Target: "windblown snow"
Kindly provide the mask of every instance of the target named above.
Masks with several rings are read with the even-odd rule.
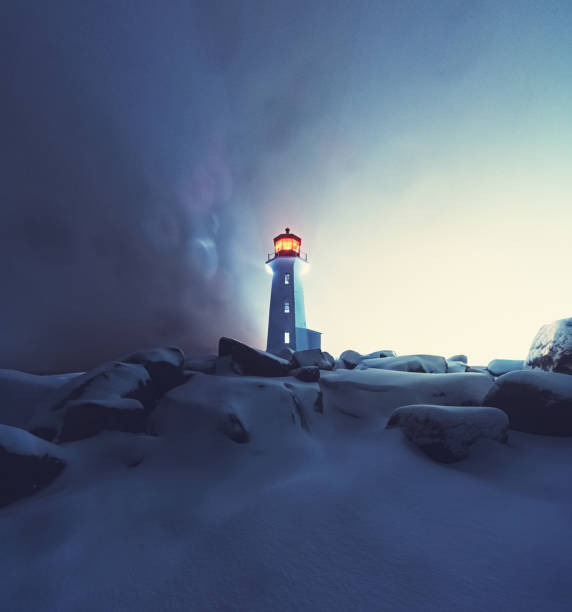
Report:
[[[395,429],[384,428],[394,409],[405,405],[457,406],[446,414],[459,414],[463,406],[478,406],[495,381],[488,375],[476,373],[433,374],[372,369],[322,371],[319,382],[304,383],[291,376],[265,377],[193,373],[187,382],[168,391],[152,411],[148,433],[105,431],[86,439],[56,445],[38,444],[41,454],[54,445],[66,460],[66,468],[49,486],[0,509],[0,583],[4,611],[242,610],[253,611],[307,610],[474,611],[571,610],[572,525],[572,438],[541,436],[510,431],[507,445],[491,438],[475,441],[466,460],[438,464]],[[30,400],[41,401],[41,381],[5,371],[0,379],[4,396],[0,413],[21,427],[14,411],[31,418]],[[27,438],[20,451],[12,433],[8,436],[11,452],[35,453]],[[55,379],[48,379],[44,388],[54,388]]]

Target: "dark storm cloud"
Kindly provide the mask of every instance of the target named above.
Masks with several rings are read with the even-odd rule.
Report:
[[[296,184],[302,170],[317,177],[331,157],[340,112],[364,65],[380,72],[377,57],[360,64],[361,31],[376,41],[395,17],[381,6],[372,12],[369,2],[337,3],[334,10],[331,1],[237,2],[221,0],[183,1],[60,0],[52,2],[5,1],[0,18],[1,126],[0,224],[2,279],[0,366],[36,370],[83,368],[141,346],[168,343],[182,344],[189,351],[213,349],[222,332],[255,342],[260,325],[253,322],[245,282],[237,283],[238,274],[262,256],[268,236],[258,237],[271,195]],[[292,209],[301,218],[313,213],[298,202]],[[262,253],[254,255],[239,247],[247,240]]]

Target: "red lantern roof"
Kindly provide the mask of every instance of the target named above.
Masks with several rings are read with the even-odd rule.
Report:
[[[289,228],[285,228],[285,233],[283,233],[274,238],[274,252],[275,256],[300,256],[301,238],[291,233]]]

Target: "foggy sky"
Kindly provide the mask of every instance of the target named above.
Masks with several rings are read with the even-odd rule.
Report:
[[[572,295],[560,289],[534,303],[529,272],[556,285],[569,261],[570,193],[572,80],[570,76],[572,11],[566,2],[472,2],[274,1],[90,1],[4,2],[0,22],[1,117],[0,236],[2,279],[0,366],[39,371],[82,369],[139,347],[175,343],[190,352],[211,351],[222,334],[264,346],[270,282],[262,266],[273,236],[289,224],[310,252],[311,274],[305,278],[308,325],[323,331],[327,350],[391,348],[400,351],[473,352],[521,350],[543,318],[566,315]]]

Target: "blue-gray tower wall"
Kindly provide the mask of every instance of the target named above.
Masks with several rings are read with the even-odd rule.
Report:
[[[309,348],[320,348],[321,342],[319,332],[314,332],[306,329],[306,321],[302,280],[301,275],[302,267],[308,265],[297,256],[278,256],[267,263],[273,271],[269,316],[267,346],[267,352],[277,352],[286,346],[296,350],[303,350]],[[285,343],[285,332],[289,333],[289,343]],[[288,303],[289,312],[285,312],[285,303]],[[286,275],[289,275],[289,282],[285,283]]]

